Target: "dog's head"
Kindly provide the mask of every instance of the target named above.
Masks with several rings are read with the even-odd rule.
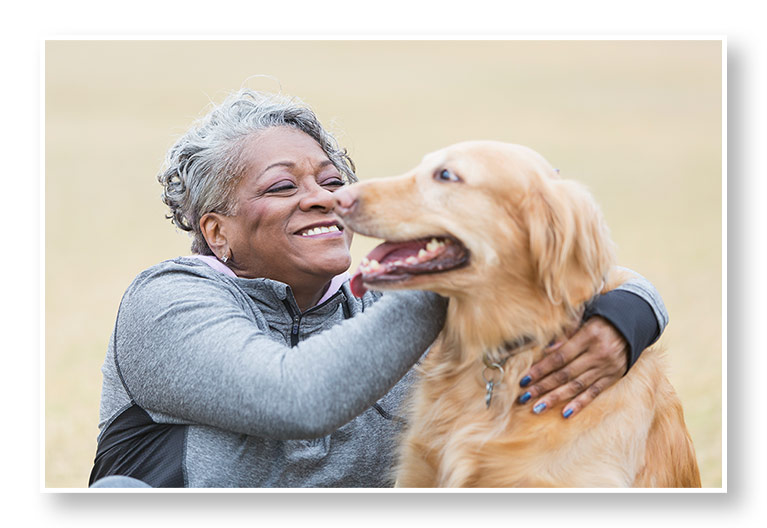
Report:
[[[379,289],[425,289],[458,299],[489,290],[500,296],[576,307],[597,293],[612,262],[613,250],[601,213],[589,193],[580,184],[562,179],[544,158],[527,147],[490,141],[473,141],[457,144],[427,155],[417,167],[401,176],[359,183],[336,192],[336,212],[347,227],[364,235],[385,239],[363,262],[351,283],[355,292],[360,294],[368,287]]]

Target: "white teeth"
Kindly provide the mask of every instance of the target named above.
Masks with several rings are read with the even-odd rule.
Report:
[[[361,265],[366,266],[370,263],[369,259],[365,257],[365,258],[362,259],[361,264]]]
[[[434,238],[432,238],[430,242],[426,245],[426,249],[429,253],[430,252],[434,251],[440,248],[445,246],[445,243]]]
[[[325,227],[318,227],[307,230],[300,235],[302,236],[311,236],[333,232],[337,232],[341,230],[335,225]]]
[[[405,258],[405,262],[408,264],[414,264],[418,263],[418,258],[412,256]]]
[[[380,263],[376,260],[371,260],[369,264],[369,268],[373,270],[376,270],[380,268]]]
[[[423,249],[420,249],[418,253],[418,258],[421,259],[427,256],[427,251]]]

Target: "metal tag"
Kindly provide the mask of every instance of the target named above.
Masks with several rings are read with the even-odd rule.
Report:
[[[490,381],[486,383],[486,399],[485,397],[486,404],[486,408],[489,408],[491,402],[494,385],[494,381]]]

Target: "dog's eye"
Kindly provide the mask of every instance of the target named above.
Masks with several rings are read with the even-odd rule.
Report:
[[[462,180],[456,175],[447,169],[443,169],[437,171],[434,176],[436,180],[444,182],[461,182]]]

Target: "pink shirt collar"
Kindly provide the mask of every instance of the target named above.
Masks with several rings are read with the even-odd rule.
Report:
[[[350,277],[348,272],[343,272],[332,279],[326,291],[322,297],[318,302],[317,305],[321,304],[334,295],[349,278]],[[231,277],[237,277],[232,270],[216,258],[217,257],[206,255],[191,255],[190,258],[195,258],[201,260],[217,271]]]

